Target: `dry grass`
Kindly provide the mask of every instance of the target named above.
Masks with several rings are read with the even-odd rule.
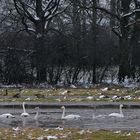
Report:
[[[106,98],[100,99],[95,99],[97,98],[90,99],[86,97],[91,96],[95,97],[94,96],[98,97],[101,95],[105,95],[110,96],[117,95],[121,96],[132,95],[137,97],[135,99],[127,100],[118,100],[121,101],[139,101],[140,99],[140,90],[138,89],[129,89],[115,86],[109,87],[107,91],[102,91],[103,87],[98,86],[100,87],[88,88],[89,89],[83,88],[75,88],[77,89],[69,88],[65,89],[65,88],[52,89],[30,88],[24,88],[23,90],[22,97],[20,98],[12,98],[12,96],[18,92],[18,89],[14,88],[9,88],[8,91],[8,97],[7,96],[3,96],[5,93],[5,89],[3,88],[0,89],[0,94],[2,97],[0,100],[0,102],[21,102],[25,101],[46,102],[72,102],[77,101],[75,102],[88,101],[111,101],[108,99],[104,99]],[[36,94],[40,94],[45,96],[47,98],[35,98],[35,95]],[[65,91],[67,90],[68,92],[64,94],[62,93]],[[30,99],[29,100],[26,98],[30,98]],[[31,98],[29,97],[34,97],[34,98]],[[8,98],[9,96],[11,98]],[[80,97],[81,96],[83,97]]]
[[[54,129],[36,128],[20,128],[19,130],[9,129],[0,129],[0,139],[3,140],[51,140],[50,138],[52,137],[52,140],[55,139],[60,140],[139,140],[140,138],[140,134],[137,132],[126,132],[116,131],[98,130],[89,130],[71,129],[64,129],[62,128],[58,129]]]

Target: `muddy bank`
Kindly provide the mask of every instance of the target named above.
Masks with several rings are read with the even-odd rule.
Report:
[[[118,108],[119,105],[122,104],[124,105],[124,108],[128,108],[132,109],[130,108],[140,109],[140,102],[76,102],[78,103],[74,102],[57,102],[53,103],[31,102],[26,102],[26,107],[29,108],[35,108],[37,106],[41,108],[60,108],[62,106],[66,106],[68,108],[94,108],[94,107],[99,108]],[[22,103],[6,102],[1,102],[0,104],[0,108],[20,108],[22,107]]]

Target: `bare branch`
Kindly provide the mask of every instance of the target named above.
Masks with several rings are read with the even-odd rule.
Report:
[[[113,27],[112,30],[120,39],[122,36],[120,33],[115,30],[117,28]]]
[[[20,0],[18,0],[19,4],[21,4],[21,8],[17,3],[17,0],[14,0],[15,7],[17,11],[21,16],[26,15],[28,18],[30,20],[34,23],[37,21],[35,20],[27,9],[25,3]],[[22,12],[20,12],[21,9]]]
[[[61,14],[66,11],[66,9],[70,6],[68,5],[65,9],[52,15],[51,17],[46,20],[48,20],[52,19],[52,18],[57,16],[57,15]]]
[[[98,6],[94,7],[98,10],[99,10],[106,13],[107,14],[108,14],[117,19],[120,20],[120,17],[116,14],[115,14],[108,10],[104,8]],[[87,7],[80,6],[80,10],[82,8],[83,9],[85,9],[89,10],[93,8],[93,6]]]

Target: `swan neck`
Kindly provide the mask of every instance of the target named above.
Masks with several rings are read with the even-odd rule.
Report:
[[[39,111],[37,109],[35,117],[34,117],[36,120],[39,115]]]
[[[25,103],[23,103],[23,112],[26,113],[25,107]]]
[[[92,117],[94,120],[95,118],[95,114],[93,112]]]
[[[65,114],[65,109],[64,107],[62,114],[62,118],[64,118]]]
[[[122,114],[123,116],[122,108],[120,105],[120,114]]]

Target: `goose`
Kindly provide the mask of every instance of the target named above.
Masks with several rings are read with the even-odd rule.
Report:
[[[63,106],[60,108],[63,110],[61,119],[63,120],[67,120],[71,121],[72,120],[76,120],[80,119],[81,116],[80,115],[76,115],[72,114],[65,116],[65,107]]]
[[[25,103],[24,101],[22,105],[23,107],[23,113],[20,115],[23,119],[24,118],[30,117],[29,113],[26,112],[25,107]]]
[[[3,93],[3,96],[7,96],[8,94],[8,90],[6,88],[5,93],[4,95]]]
[[[100,90],[102,91],[108,91],[109,88],[107,87],[102,89]]]
[[[108,115],[108,116],[120,118],[124,117],[124,115],[122,111],[122,109],[123,105],[121,103],[120,105],[120,113],[112,113]]]
[[[100,94],[99,99],[102,99],[109,98],[109,96],[105,95],[101,95]]]
[[[38,98],[45,98],[45,95],[37,93],[37,94],[34,95]]]
[[[13,95],[13,98],[20,98],[20,96],[21,98],[20,93],[15,93],[17,94]]]
[[[20,98],[22,93],[25,91],[21,89],[19,89],[19,90],[15,95],[14,93],[13,98]]]
[[[118,96],[119,95],[114,95],[111,99],[113,100],[111,101],[123,100],[124,100],[124,97]]]
[[[72,91],[66,90],[64,91],[59,94],[64,95],[67,93],[70,93]]]

